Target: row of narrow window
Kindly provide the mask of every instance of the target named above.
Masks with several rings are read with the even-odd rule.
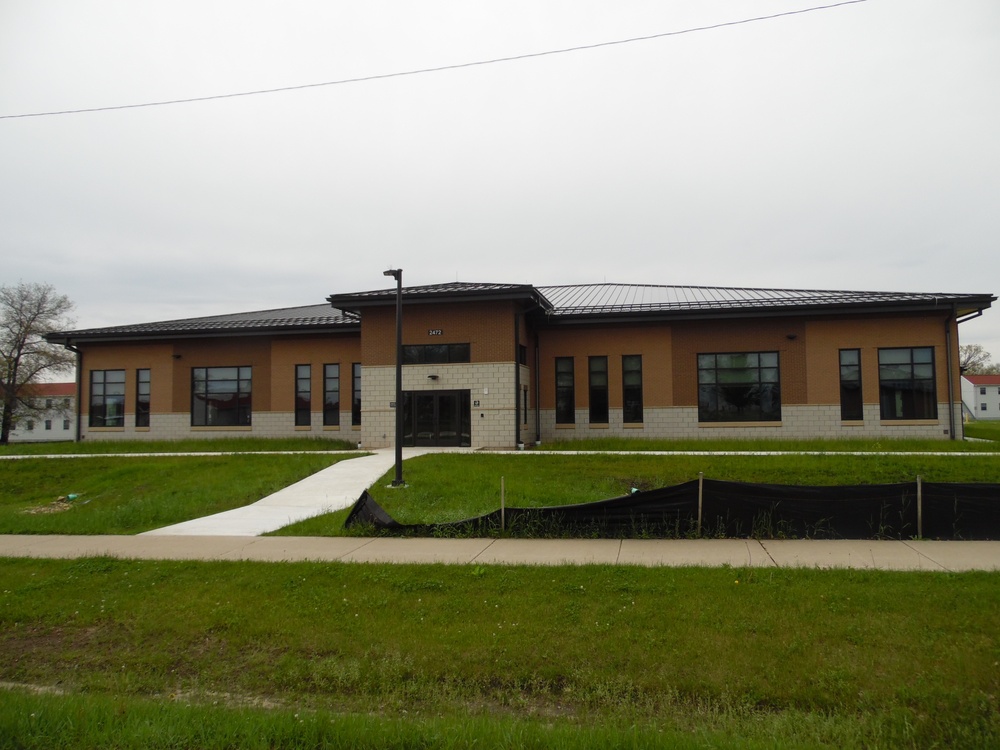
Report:
[[[781,398],[779,352],[761,352],[697,354],[698,399],[698,418],[703,422],[781,421]],[[934,347],[878,349],[880,412],[882,420],[907,419],[937,419],[937,410]],[[841,416],[844,421],[864,420],[861,380],[861,349],[844,349],[839,351]],[[626,355],[621,358],[623,418],[625,424],[642,422],[642,360],[640,355]],[[588,360],[589,423],[606,424],[609,418],[608,377],[608,356],[590,356]],[[556,424],[572,424],[576,422],[575,363],[574,357],[557,357],[555,361]]]
[[[191,426],[249,426],[252,422],[252,367],[247,366],[191,368]],[[93,370],[90,374],[90,392],[89,427],[124,427],[126,370]],[[323,366],[323,424],[329,426],[340,425],[340,364],[327,364]],[[295,425],[311,424],[311,395],[312,365],[297,365],[296,373]],[[137,369],[136,376],[135,427],[148,427],[150,423],[151,378],[149,369]],[[353,363],[351,375],[352,399],[351,413],[352,425],[361,425],[361,364]]]
[[[35,421],[30,419],[25,421],[25,431],[33,431],[35,427]],[[47,432],[53,429],[53,420],[47,418],[44,422],[44,428]],[[65,418],[62,422],[62,427],[63,431],[71,429],[71,421]],[[17,424],[15,423],[13,428],[17,429]]]

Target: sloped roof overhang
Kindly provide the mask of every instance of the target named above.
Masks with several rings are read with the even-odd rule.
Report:
[[[855,314],[930,313],[954,314],[959,320],[977,316],[997,299],[991,294],[948,294],[765,289],[747,289],[600,284],[571,287],[542,287],[539,291],[552,302],[552,307],[538,323],[542,325],[587,325],[616,322],[656,322],[721,319],[851,315]]]
[[[552,307],[534,286],[526,284],[500,284],[455,282],[443,284],[402,287],[403,305],[498,301],[515,301],[524,303],[533,308],[540,307],[544,309]],[[386,306],[395,303],[397,291],[395,287],[363,292],[330,295],[327,299],[330,304],[339,309],[355,313],[364,308]]]
[[[360,331],[360,320],[356,315],[322,304],[308,306],[138,324],[50,333],[44,338],[51,343],[69,346],[84,343],[106,343],[157,340],[271,335],[278,336],[331,333],[354,333]]]

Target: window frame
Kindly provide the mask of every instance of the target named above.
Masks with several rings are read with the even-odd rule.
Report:
[[[885,421],[916,420],[938,420],[936,351],[934,346],[916,346],[912,347],[887,347],[878,349],[880,409],[881,419]],[[896,355],[904,352],[910,353],[905,361]],[[893,369],[897,370],[896,377],[891,377]],[[918,372],[931,374],[918,377]],[[921,353],[920,358],[916,358],[916,353]]]
[[[642,424],[644,420],[643,387],[642,378],[642,354],[632,354],[630,355],[622,355],[622,406],[623,424]],[[637,382],[628,382],[637,376]],[[630,361],[638,366],[629,367]]]
[[[696,366],[698,382],[698,422],[703,423],[781,422],[780,352],[772,350],[767,351],[721,352],[700,353],[696,355]],[[733,364],[740,358],[746,358],[746,364],[737,366]]]
[[[151,373],[149,368],[138,368],[136,371],[136,384],[135,407],[134,421],[135,427],[150,427],[151,379]]]
[[[839,365],[841,416],[841,421],[864,421],[864,413],[863,391],[860,348],[847,348],[839,350]],[[845,362],[845,355],[852,355],[856,356],[856,362]]]
[[[311,426],[311,410],[312,370],[311,364],[295,364],[294,369],[295,386],[294,395],[294,426],[298,427],[305,426]]]
[[[471,343],[441,343],[439,344],[418,344],[406,345],[402,346],[403,356],[403,365],[450,364],[466,364],[471,362]]]
[[[610,416],[609,397],[609,369],[608,356],[604,355],[588,356],[588,396],[589,424],[608,425]]]
[[[125,409],[126,371],[122,369],[90,370],[90,384],[88,418],[88,426],[95,428],[124,428]],[[113,375],[114,379],[109,381],[109,375]]]
[[[192,427],[252,427],[252,365],[235,365],[228,366],[191,367],[191,407],[190,418]],[[220,402],[222,395],[233,401],[233,405],[222,407],[215,405],[213,411],[213,402]],[[219,386],[224,383],[236,383],[236,390],[224,390]],[[235,377],[222,377],[228,371],[235,371]],[[198,383],[204,383],[203,392],[199,392]],[[199,381],[198,373],[203,373],[203,379]],[[199,407],[198,403],[203,403],[204,407]],[[215,389],[209,384],[216,384]]]
[[[360,426],[362,418],[362,374],[361,363],[352,363],[352,426]]]
[[[555,421],[557,425],[562,424],[571,425],[576,423],[575,390],[575,364],[574,357],[555,357],[554,368],[555,390]]]
[[[323,367],[323,426],[340,426],[340,363],[325,363]],[[332,367],[335,374],[331,374]]]

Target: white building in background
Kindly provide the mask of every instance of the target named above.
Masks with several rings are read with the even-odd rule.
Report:
[[[31,397],[32,409],[24,409],[15,415],[14,425],[10,435],[10,443],[65,441],[75,440],[77,431],[76,408],[76,383],[39,383],[31,386],[32,393]]]
[[[1000,420],[1000,375],[970,375],[962,375],[961,384],[963,410],[968,418],[976,420]]]

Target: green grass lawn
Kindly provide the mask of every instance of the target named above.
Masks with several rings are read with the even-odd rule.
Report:
[[[133,534],[249,504],[352,455],[306,454],[291,455],[231,455],[168,457],[78,457],[51,459],[33,458],[0,461],[0,534]],[[72,502],[58,501],[72,494],[78,495]]]
[[[1000,441],[1000,420],[992,421],[981,421],[965,423],[965,432],[968,437],[979,440]]]
[[[1000,740],[1000,575],[853,571],[575,567],[406,566],[292,563],[130,561],[101,559],[0,561],[0,739],[0,747],[466,747],[939,747],[994,748]]]

